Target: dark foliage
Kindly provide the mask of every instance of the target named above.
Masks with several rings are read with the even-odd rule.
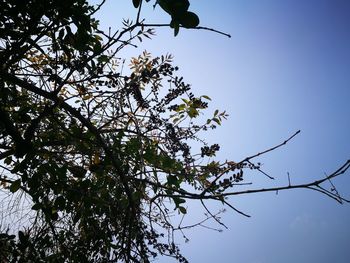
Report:
[[[182,226],[175,227],[171,221],[172,215],[186,215],[186,201],[193,199],[201,201],[208,217],[222,224],[216,214],[212,214],[205,205],[204,200],[216,200],[243,214],[228,203],[227,196],[276,189],[248,190],[237,192],[237,187],[242,185],[244,170],[251,169],[262,172],[260,165],[251,162],[258,154],[238,162],[228,161],[222,163],[212,160],[219,149],[218,144],[208,145],[199,137],[200,132],[215,128],[227,117],[227,113],[216,110],[212,117],[204,119],[204,123],[194,122],[208,106],[209,97],[192,95],[190,87],[177,73],[178,68],[172,65],[172,58],[168,55],[154,58],[147,52],[131,60],[129,70],[118,55],[120,50],[132,44],[134,40],[153,37],[153,29],[140,22],[141,0],[132,1],[138,12],[136,22],[124,21],[124,28],[114,33],[101,31],[93,15],[101,6],[91,6],[86,0],[28,0],[0,1],[0,157],[1,163],[0,186],[8,196],[24,199],[22,208],[26,213],[19,229],[7,228],[6,213],[2,211],[2,232],[0,236],[0,262],[148,262],[158,255],[172,256],[180,262],[186,262],[174,242],[173,231],[182,231]],[[189,11],[189,1],[157,0],[157,4],[171,16],[170,26],[178,33],[180,27],[195,28],[200,24],[197,15]],[[339,201],[345,200],[335,193],[320,187],[324,179],[307,185],[287,186],[278,189],[305,187],[320,191]],[[346,163],[340,170],[329,176],[327,180],[345,171],[350,163]]]

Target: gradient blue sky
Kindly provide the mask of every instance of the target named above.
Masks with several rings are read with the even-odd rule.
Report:
[[[350,157],[350,0],[236,0],[208,1],[192,0],[190,9],[200,16],[202,26],[209,26],[231,34],[231,39],[207,31],[181,30],[179,36],[174,38],[171,29],[157,29],[157,36],[152,40],[141,43],[138,49],[130,48],[121,54],[126,58],[140,54],[145,49],[156,56],[169,52],[175,56],[175,64],[180,65],[180,72],[192,86],[196,93],[209,95],[213,99],[212,110],[219,108],[227,111],[231,115],[223,126],[207,135],[208,142],[218,142],[223,148],[218,158],[238,160],[248,155],[261,151],[282,141],[298,129],[302,133],[285,147],[261,158],[265,171],[278,179],[269,185],[287,184],[287,171],[294,183],[311,181],[333,171]],[[191,262],[280,263],[309,263],[350,262],[350,205],[340,205],[320,194],[304,190],[296,190],[287,192],[259,194],[230,199],[237,207],[253,217],[247,219],[229,210],[222,217],[229,229],[221,233],[200,228],[189,231],[190,242],[182,246],[183,252]],[[121,18],[136,18],[136,11],[129,0],[117,1],[109,0],[99,15],[103,27],[121,28]],[[170,18],[159,9],[153,11],[149,2],[142,15],[150,22],[168,22]],[[334,181],[340,193],[350,198],[350,172]],[[267,181],[259,173],[248,179],[266,185]],[[158,262],[174,262],[163,258]]]

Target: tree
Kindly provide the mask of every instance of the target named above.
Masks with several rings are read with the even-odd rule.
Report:
[[[103,32],[93,16],[103,4],[92,6],[86,0],[72,1],[35,0],[27,1],[10,0],[0,2],[2,13],[0,17],[0,72],[0,134],[1,186],[9,196],[21,195],[28,209],[21,228],[13,229],[4,224],[0,236],[0,259],[12,262],[65,262],[147,262],[159,255],[169,255],[181,262],[187,262],[175,244],[173,233],[189,226],[175,226],[170,219],[174,215],[186,216],[186,202],[193,200],[200,202],[209,219],[223,225],[216,213],[212,213],[206,205],[208,199],[224,204],[240,214],[248,216],[231,205],[227,196],[299,188],[313,189],[341,202],[346,201],[334,188],[328,190],[322,184],[347,171],[350,161],[325,178],[306,184],[266,188],[246,188],[249,184],[244,181],[244,173],[251,169],[270,178],[253,159],[284,145],[299,133],[297,132],[281,144],[238,161],[220,162],[214,159],[220,145],[208,145],[199,135],[220,125],[227,114],[218,110],[201,123],[199,116],[208,106],[210,99],[207,95],[196,96],[182,78],[178,76],[170,55],[153,58],[147,51],[132,59],[129,68],[118,56],[121,49],[134,45],[134,41],[153,37],[155,27],[171,26],[176,37],[181,27],[220,31],[199,27],[199,16],[189,11],[189,1],[159,0],[155,2],[172,17],[169,24],[146,24],[141,17],[142,5],[150,1],[132,0],[137,9],[135,22],[124,20],[124,27],[116,32]]]

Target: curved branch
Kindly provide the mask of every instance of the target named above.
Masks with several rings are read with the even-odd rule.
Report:
[[[185,29],[189,29],[204,30],[209,31],[223,35],[229,38],[231,38],[231,35],[226,33],[212,28],[200,26],[198,26],[194,28],[187,28]],[[170,27],[170,24],[145,24],[143,23],[139,25],[143,27]],[[181,28],[185,28],[186,27],[184,27],[180,25]]]

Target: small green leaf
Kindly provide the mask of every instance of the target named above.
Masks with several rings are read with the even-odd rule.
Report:
[[[198,116],[199,114],[198,110],[197,110],[194,108],[190,108],[187,113],[188,113],[188,114],[190,118],[194,118]]]
[[[178,112],[183,111],[186,107],[186,105],[185,104],[182,104],[178,105],[178,106],[175,111]]]
[[[19,189],[21,184],[21,180],[19,179],[15,181],[11,184],[10,189],[11,192],[14,193]]]

